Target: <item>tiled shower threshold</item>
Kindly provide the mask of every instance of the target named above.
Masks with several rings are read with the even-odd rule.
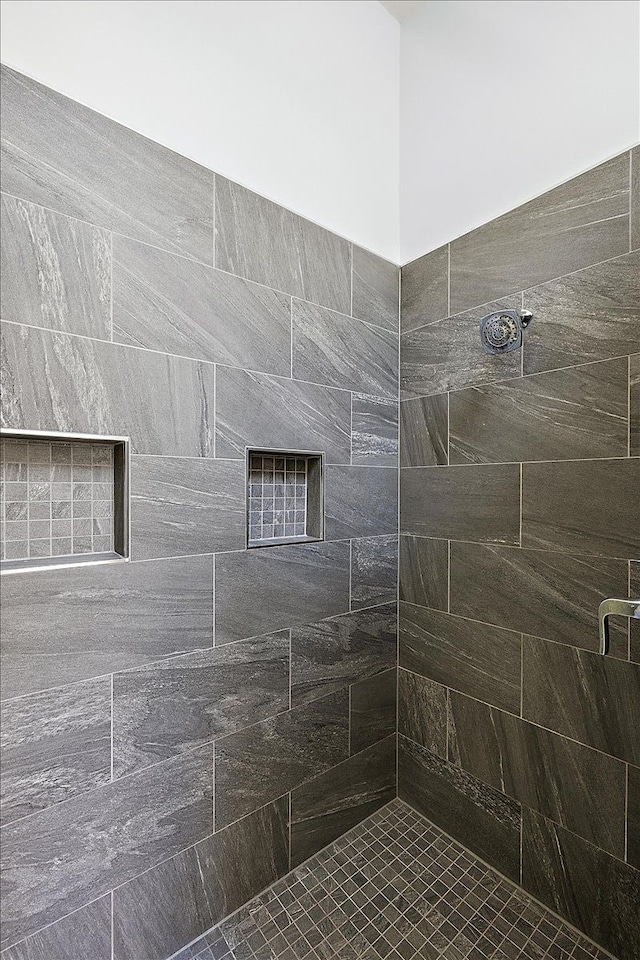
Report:
[[[327,847],[174,956],[172,960],[391,960],[489,960],[608,960],[611,956],[482,862],[405,803],[397,798]]]

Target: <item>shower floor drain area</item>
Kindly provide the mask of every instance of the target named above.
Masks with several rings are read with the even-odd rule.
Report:
[[[610,955],[579,934],[487,866],[400,800],[394,800],[175,956],[173,960],[407,960],[488,960],[610,960]]]

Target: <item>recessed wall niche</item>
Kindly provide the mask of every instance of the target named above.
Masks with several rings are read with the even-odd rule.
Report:
[[[323,455],[319,453],[246,449],[247,475],[247,544],[249,548],[281,544],[322,540],[324,535],[323,496]]]
[[[107,562],[127,559],[129,546],[128,475],[129,450],[128,438],[54,433],[3,430],[0,439],[1,485],[1,503],[0,566],[2,573],[91,562]]]

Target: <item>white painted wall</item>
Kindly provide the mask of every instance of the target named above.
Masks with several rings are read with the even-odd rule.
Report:
[[[431,0],[401,26],[401,262],[412,260],[640,141],[640,2],[633,0]]]
[[[6,0],[2,5],[2,58],[5,63],[92,108],[397,262],[399,251],[399,25],[376,0],[229,0]]]

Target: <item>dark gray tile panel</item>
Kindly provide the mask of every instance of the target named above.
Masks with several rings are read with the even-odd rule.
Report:
[[[636,146],[631,152],[631,202],[630,215],[631,219],[630,230],[630,241],[631,251],[640,248],[640,146]]]
[[[385,536],[383,537],[363,538],[353,540],[351,546],[351,606],[353,610],[397,600],[398,550],[398,536]]]
[[[630,633],[629,637],[630,645],[630,660],[636,662],[640,663],[640,623],[634,619],[629,622]],[[631,562],[629,565],[629,593],[632,598],[640,597],[640,562]]]
[[[628,795],[628,805],[627,816],[628,820],[627,833],[627,861],[638,870],[640,870],[640,767],[629,766]]]
[[[448,461],[448,394],[442,394],[403,401],[400,405],[400,463],[402,467],[446,465]]]
[[[394,664],[393,668],[375,676],[358,681],[351,688],[350,717],[350,754],[354,755],[382,740],[396,734],[397,703],[397,671]]]
[[[372,467],[328,465],[325,472],[325,535],[328,540],[333,540],[397,534],[398,524],[398,474],[396,469],[389,467]]]
[[[360,319],[394,331],[398,331],[399,311],[399,268],[392,263],[353,244],[352,248],[353,266],[353,291],[352,314]]]
[[[640,457],[640,354],[629,357],[630,389],[629,405],[630,423],[629,452],[631,456]]]
[[[435,608],[444,611],[448,610],[448,558],[449,546],[447,541],[406,535],[400,537],[400,562],[399,599],[422,606]]]
[[[401,330],[405,332],[444,318],[449,314],[448,297],[448,267],[449,247],[445,245],[402,267],[401,274]]]
[[[111,896],[107,895],[78,910],[10,948],[2,952],[2,960],[77,960],[81,957],[89,957],[93,960],[112,960],[111,947]]]
[[[357,394],[352,397],[352,464],[398,467],[398,402]]]
[[[398,732],[403,736],[412,740],[443,759],[447,759],[447,689],[434,681],[401,668],[398,672]]]

